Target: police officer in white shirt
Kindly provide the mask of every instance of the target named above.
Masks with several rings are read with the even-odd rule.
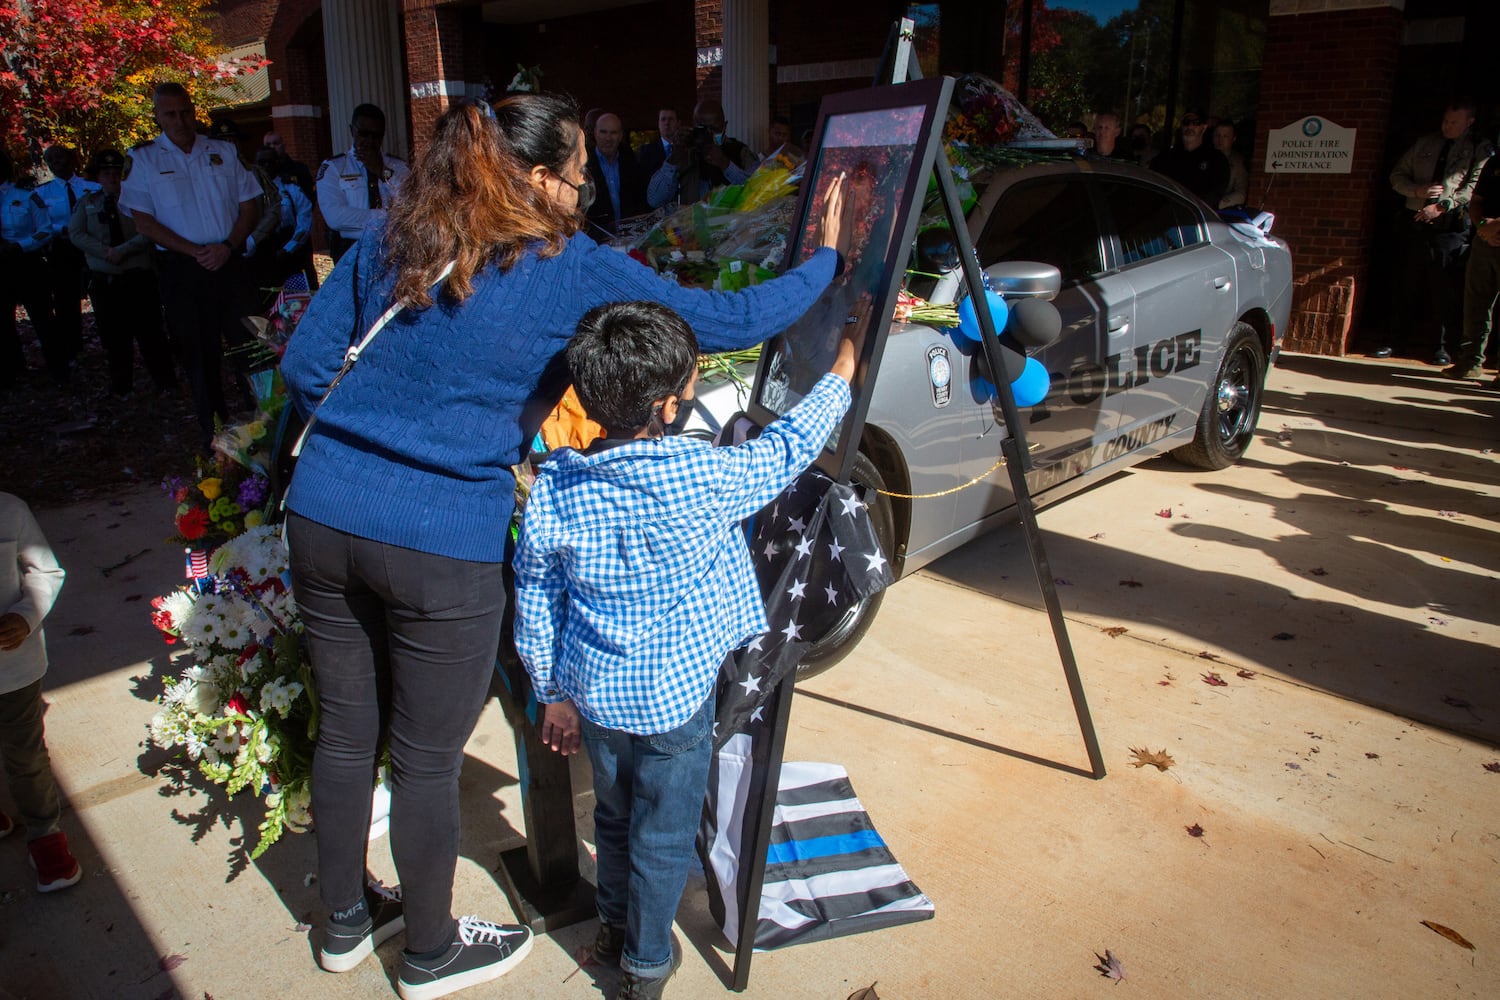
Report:
[[[348,151],[322,163],[317,176],[317,205],[327,225],[331,256],[336,262],[360,236],[374,212],[389,206],[409,172],[407,164],[401,159],[384,154],[382,149],[386,125],[384,112],[372,104],[363,104],[354,109],[349,128],[352,144]]]
[[[62,144],[53,144],[42,153],[44,161],[54,178],[38,186],[37,193],[47,206],[52,237],[47,250],[48,275],[58,338],[70,364],[82,347],[81,304],[87,273],[84,257],[68,240],[68,228],[74,208],[83,195],[98,189],[99,185],[77,175],[78,157],[76,151]]]
[[[133,149],[120,194],[119,209],[132,218],[137,230],[156,244],[159,279],[169,334],[190,381],[194,405],[206,449],[212,440],[215,415],[227,420],[221,372],[224,338],[234,345],[247,339],[239,320],[245,315],[249,288],[242,256],[245,239],[256,226],[261,188],[241,163],[234,145],[197,135],[194,105],[186,90],[177,83],[162,83],[153,91],[153,115],[164,134]]]

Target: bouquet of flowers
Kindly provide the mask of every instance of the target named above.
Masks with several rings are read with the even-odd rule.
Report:
[[[150,727],[151,740],[160,747],[181,749],[201,774],[233,796],[248,787],[264,797],[265,814],[251,858],[257,858],[288,829],[298,833],[310,824],[310,773],[318,720],[310,667],[303,654],[300,639],[301,625],[287,580],[287,551],[275,527],[253,525],[220,546],[208,559],[208,575],[153,602],[153,621],[170,643],[183,642],[196,661],[177,678],[167,680]]]

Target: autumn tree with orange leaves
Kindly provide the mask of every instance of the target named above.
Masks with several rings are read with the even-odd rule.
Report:
[[[221,48],[212,40],[207,0],[0,0],[0,143],[16,154],[35,154],[41,146],[60,141],[88,153],[103,146],[124,149],[155,134],[148,90],[159,80],[176,80],[188,88],[201,108],[217,103],[216,90],[258,67],[259,63],[229,63],[221,60]]]

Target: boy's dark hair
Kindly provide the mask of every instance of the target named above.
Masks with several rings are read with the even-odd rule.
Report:
[[[652,421],[654,402],[668,395],[680,395],[686,388],[698,361],[698,344],[692,329],[674,310],[654,302],[638,301],[606,304],[592,309],[582,318],[565,354],[576,390],[587,415],[612,433],[640,430]]]

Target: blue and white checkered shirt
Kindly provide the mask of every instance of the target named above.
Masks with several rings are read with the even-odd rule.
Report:
[[[603,727],[639,734],[658,734],[682,725],[707,698],[725,655],[769,628],[740,522],[768,504],[814,460],[850,403],[849,385],[837,376],[825,375],[799,404],[755,439],[734,447],[717,448],[695,438],[677,437],[632,441],[590,455],[562,449],[543,465],[529,498],[514,564],[517,592],[516,643],[541,703],[571,699],[584,717]]]

